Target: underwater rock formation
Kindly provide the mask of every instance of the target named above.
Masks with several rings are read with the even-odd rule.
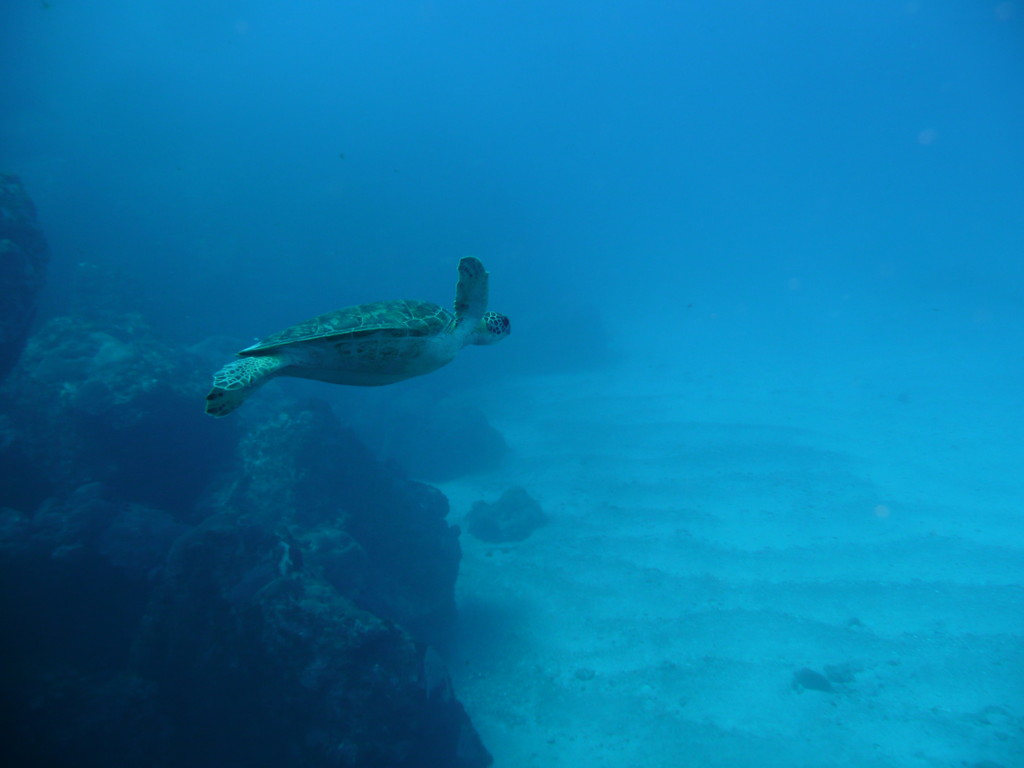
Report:
[[[434,487],[400,479],[375,460],[350,430],[342,428],[327,406],[315,401],[274,415],[251,430],[239,446],[239,465],[219,503],[246,518],[293,532],[311,569],[317,569],[337,590],[384,618],[401,623],[420,640],[443,646],[454,616],[454,587],[461,555],[457,528],[447,525],[448,500]]]
[[[484,766],[490,762],[459,702],[446,693],[446,672],[438,682],[429,648],[416,642],[399,625],[363,609],[336,589],[317,568],[307,568],[301,543],[284,532],[275,533],[262,524],[225,514],[213,517],[178,541],[167,565],[144,635],[142,669],[148,679],[155,680],[176,737],[168,745],[176,764],[429,767]]]
[[[0,672],[0,710],[13,736],[0,741],[0,761],[7,765],[101,766],[387,766],[397,768],[481,768],[491,761],[456,697],[435,647],[443,647],[454,624],[454,587],[460,556],[458,529],[446,523],[447,500],[437,489],[403,479],[378,461],[321,403],[303,403],[269,413],[256,410],[234,423],[214,422],[201,414],[206,375],[186,352],[155,337],[140,316],[55,318],[40,329],[4,386],[0,410]]]
[[[206,375],[183,350],[158,339],[140,315],[128,314],[98,320],[79,316],[52,318],[32,336],[17,367],[0,387],[0,499],[26,512],[52,494],[65,494],[85,483],[103,481],[118,498],[157,506],[186,518],[217,471],[227,466],[237,433],[213,428],[196,408],[196,394],[206,385]]]
[[[0,744],[0,761],[9,766],[46,766],[156,765],[152,751],[155,737],[163,728],[153,684],[130,673],[127,663],[152,589],[152,575],[162,564],[168,550],[187,527],[160,510],[112,499],[100,483],[91,483],[60,499],[50,499],[32,514],[0,508],[0,676],[0,706],[6,733]]]
[[[16,363],[23,348],[36,312],[37,299],[44,283],[49,254],[47,243],[38,225],[34,206],[16,175],[0,174],[0,295],[3,299],[0,303],[0,378],[4,377]]]
[[[466,518],[467,527],[470,533],[480,540],[494,543],[520,541],[526,538],[538,527],[546,523],[547,517],[537,502],[522,487],[516,486],[506,490],[494,504],[481,501],[475,502]]]
[[[828,678],[815,670],[808,668],[801,668],[793,673],[791,684],[791,688],[795,691],[799,693],[805,690],[811,690],[830,693],[835,692],[835,690]]]

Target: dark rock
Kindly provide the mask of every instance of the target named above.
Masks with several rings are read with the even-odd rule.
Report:
[[[85,486],[62,500],[50,500],[32,515],[9,509],[0,512],[0,654],[0,711],[4,713],[5,737],[0,743],[0,762],[6,765],[155,765],[140,754],[162,726],[151,683],[129,674],[126,667],[157,572],[170,546],[185,527],[163,512],[108,498],[100,485]]]
[[[794,672],[791,683],[791,687],[798,692],[802,692],[805,690],[813,690],[823,692],[834,692],[835,689],[826,677],[817,671],[807,668],[802,668]]]
[[[104,768],[115,766],[171,765],[153,752],[152,746],[167,729],[152,683],[129,675],[104,672],[81,673],[62,666],[48,672],[46,685],[31,684],[32,707],[8,707],[4,700],[5,738],[0,748],[0,756],[6,765],[21,768],[47,767]],[[25,682],[20,675],[4,693],[4,699],[11,698]]]
[[[103,566],[131,581],[146,581],[153,570],[160,567],[167,552],[187,527],[162,511],[123,501],[111,500],[101,483],[92,483],[81,487],[63,500],[49,499],[31,516],[9,508],[0,518],[0,551],[8,558],[22,559],[31,558],[71,566],[86,564],[90,568]]]
[[[489,542],[500,542],[519,541],[525,539],[538,527],[546,523],[547,517],[538,504],[522,487],[515,486],[505,491],[496,503],[491,504],[483,501],[476,501],[465,519],[468,529],[476,538]]]
[[[305,403],[269,415],[256,408],[231,425],[209,419],[201,412],[207,374],[194,368],[195,357],[156,340],[136,315],[102,319],[56,318],[41,329],[4,385],[0,419],[0,590],[0,710],[9,731],[0,744],[1,764],[66,766],[151,765],[166,768],[386,766],[390,768],[482,768],[492,762],[451,687],[443,661],[429,646],[443,646],[453,625],[455,584],[460,556],[457,528],[446,523],[447,500],[437,489],[403,479],[384,466],[321,403]]]
[[[210,423],[198,406],[207,376],[181,350],[156,338],[141,317],[127,314],[113,324],[76,317],[58,317],[45,324],[31,339],[18,366],[3,384],[0,411],[0,498],[27,511],[51,495],[63,495],[86,483],[102,481],[116,497],[166,509],[186,517],[217,472],[228,466],[236,432]]]
[[[830,682],[843,685],[855,682],[856,675],[862,671],[862,666],[855,662],[846,662],[841,664],[831,665],[825,665],[824,670],[825,676]]]
[[[401,627],[358,607],[319,575],[298,566],[292,554],[299,542],[227,514],[213,517],[178,542],[170,558],[140,646],[140,670],[156,682],[171,714],[172,736],[164,746],[174,765],[331,766],[453,767],[490,765],[486,750],[465,764],[458,761],[459,743],[475,732],[461,707],[451,694],[446,672],[437,655],[415,642]]]
[[[401,623],[423,642],[444,645],[454,617],[454,586],[461,554],[457,528],[447,525],[448,500],[435,488],[401,479],[381,466],[350,431],[342,428],[327,406],[314,402],[279,413],[257,426],[241,441],[238,471],[230,479],[230,490],[219,501],[245,519],[293,531],[306,563],[344,595],[382,617]]]
[[[15,365],[27,339],[30,327],[35,316],[38,297],[44,283],[49,257],[49,250],[38,224],[34,206],[18,178],[9,174],[0,174],[0,298],[0,378],[4,377]]]

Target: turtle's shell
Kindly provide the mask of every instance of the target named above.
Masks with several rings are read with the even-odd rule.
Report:
[[[323,314],[267,337],[237,354],[242,355],[258,355],[265,354],[285,345],[348,336],[357,337],[377,332],[388,338],[415,337],[431,337],[450,330],[456,325],[454,314],[433,303],[414,300],[394,300],[355,305]]]

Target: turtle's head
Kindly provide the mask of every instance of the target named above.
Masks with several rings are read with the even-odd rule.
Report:
[[[500,313],[487,310],[469,337],[468,344],[485,345],[497,343],[507,337],[510,333],[510,321],[508,317]]]

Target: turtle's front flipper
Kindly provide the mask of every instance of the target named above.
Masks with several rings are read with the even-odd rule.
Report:
[[[278,374],[283,364],[279,358],[272,356],[249,356],[233,361],[214,374],[213,387],[206,397],[206,413],[216,417],[223,417],[239,407],[252,392]]]
[[[488,274],[480,260],[474,257],[466,257],[461,259],[458,267],[459,279],[457,286],[454,307],[456,318],[459,324],[466,322],[471,328],[482,318],[487,308],[488,300]]]

